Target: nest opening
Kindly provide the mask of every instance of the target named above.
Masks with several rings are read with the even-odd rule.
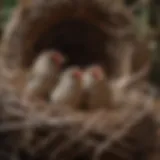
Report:
[[[86,1],[76,1],[76,4],[72,1],[55,1],[45,1],[43,0],[36,3],[32,2],[28,2],[24,5],[18,5],[10,22],[8,25],[3,36],[3,41],[0,48],[6,63],[9,68],[20,67],[26,68],[30,67],[33,62],[40,53],[44,50],[51,49],[55,49],[59,50],[64,54],[68,61],[64,67],[67,67],[71,65],[77,65],[81,67],[85,67],[94,63],[99,63],[105,70],[109,77],[117,75],[117,63],[119,63],[119,59],[115,58],[121,42],[128,42],[129,37],[132,37],[132,31],[130,32],[132,20],[132,16],[127,16],[131,13],[122,5],[112,6],[109,0],[104,3],[100,1],[94,0],[89,3]]]
[[[106,63],[105,45],[106,43],[106,36],[104,32],[96,26],[85,21],[76,19],[71,19],[73,20],[65,20],[53,26],[52,26],[41,34],[39,39],[38,39],[33,47],[34,54],[29,55],[32,56],[28,62],[28,65],[32,64],[33,60],[41,53],[41,51],[49,49],[55,49],[61,51],[63,55],[67,58],[67,62],[65,66],[76,65],[80,65],[78,66],[84,67],[87,65],[94,63],[99,63],[103,65],[103,63]]]

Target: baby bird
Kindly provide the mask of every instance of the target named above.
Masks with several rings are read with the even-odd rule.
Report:
[[[46,51],[41,54],[36,60],[31,69],[31,71],[29,74],[29,79],[24,92],[25,96],[29,97],[30,98],[36,97],[44,99],[51,90],[55,85],[56,84],[58,75],[62,66],[65,61],[65,58],[59,52],[50,50],[51,51]]]
[[[108,107],[110,104],[109,87],[108,89],[107,82],[107,78],[105,74],[103,68],[98,65],[93,65],[89,67],[88,67],[85,72],[83,78],[83,96],[81,105],[84,109],[87,108],[89,109],[92,108]]]
[[[77,107],[79,103],[82,91],[82,72],[79,67],[75,66],[74,66],[65,70],[60,77],[60,80],[58,84],[55,89],[51,92],[51,98],[50,96],[51,102],[51,103],[55,105],[56,106],[63,106],[65,105],[73,107]]]

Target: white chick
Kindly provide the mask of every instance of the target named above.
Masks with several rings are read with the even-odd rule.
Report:
[[[55,85],[57,80],[58,75],[62,66],[65,61],[64,57],[59,52],[55,51],[45,51],[37,58],[31,69],[31,71],[29,74],[29,80],[24,91],[25,96],[29,97],[30,98],[36,97],[44,99],[47,95]]]
[[[56,106],[66,106],[77,107],[79,103],[81,97],[82,89],[82,72],[79,67],[75,66],[74,66],[65,70],[60,77],[60,80],[58,84],[55,89],[51,92],[51,98],[50,96],[51,102],[51,103],[55,105]]]
[[[90,109],[91,108],[110,107],[110,100],[109,89],[107,83],[107,78],[103,69],[98,65],[93,65],[89,67],[88,67],[85,72],[83,78],[83,92],[84,90],[82,102],[81,104],[84,109],[86,108]]]

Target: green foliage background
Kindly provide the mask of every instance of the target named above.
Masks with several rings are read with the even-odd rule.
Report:
[[[1,0],[0,5],[0,25],[2,29],[5,23],[8,19],[11,13],[12,8],[16,5],[16,0]]]
[[[125,2],[128,6],[129,7],[134,6],[135,22],[135,27],[137,30],[136,32],[140,39],[141,38],[145,38],[145,37],[149,32],[151,30],[155,31],[155,39],[154,37],[151,46],[152,44],[152,54],[151,58],[153,59],[153,62],[151,74],[150,78],[153,83],[159,86],[160,84],[160,0],[149,0],[151,1],[147,0],[125,0]],[[16,4],[16,0],[0,0],[0,29],[3,30],[5,23],[8,19],[11,13],[12,9]]]

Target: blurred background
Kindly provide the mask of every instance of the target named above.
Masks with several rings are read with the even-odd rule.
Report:
[[[160,49],[160,1],[158,0],[124,0],[126,5],[132,9],[135,16],[135,26],[137,30],[137,36],[139,36],[139,38],[144,38],[147,34],[150,43],[149,43],[151,50],[152,68],[150,76],[150,80],[158,89],[160,86],[160,53],[159,55]],[[3,30],[4,27],[7,21],[11,14],[12,8],[16,5],[17,1],[15,0],[0,0],[0,34],[2,34]]]

